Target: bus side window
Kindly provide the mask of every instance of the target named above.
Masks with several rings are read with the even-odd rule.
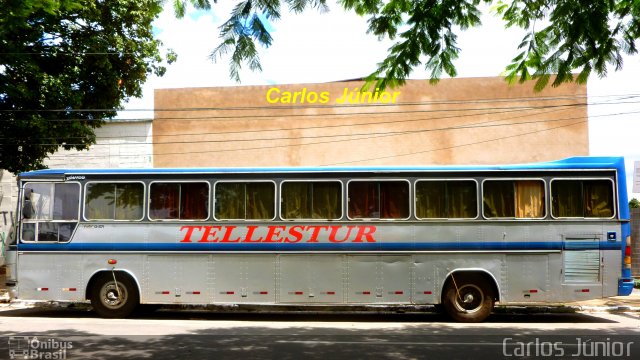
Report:
[[[477,186],[475,181],[467,180],[419,180],[416,184],[416,217],[419,219],[472,219],[477,217]]]
[[[613,192],[612,183],[607,180],[599,180],[595,181],[585,181],[584,188],[586,204],[585,205],[585,217],[590,218],[608,218],[612,217],[614,213],[613,206]]]
[[[341,184],[336,181],[287,181],[282,183],[281,202],[281,215],[283,219],[317,219],[334,220],[341,217]]]
[[[405,219],[409,217],[409,183],[404,181],[363,181],[357,180],[349,182],[348,187],[348,198],[349,202],[348,211],[348,217],[352,219],[360,219],[364,218],[379,219]]]
[[[545,217],[545,200],[544,181],[535,179],[533,180],[524,180],[486,180],[483,184],[483,208],[485,218],[504,218],[527,219],[540,219]]]
[[[140,221],[143,217],[144,184],[137,182],[116,182],[112,183],[102,182],[91,182],[86,185],[85,216],[86,220],[107,220]]]
[[[80,187],[78,183],[26,183],[25,188],[25,195],[23,199],[22,210],[23,221],[21,235],[22,241],[51,242],[65,242],[70,240],[79,218],[79,203]]]
[[[153,182],[149,188],[149,218],[152,220],[204,220],[208,218],[209,200],[209,185],[205,182],[187,182],[183,183],[177,182]]]
[[[552,203],[552,213],[554,217],[581,218],[611,218],[614,214],[614,204],[613,183],[609,180],[605,179],[601,180],[571,180],[560,179],[552,181],[551,185]]]
[[[215,199],[215,218],[219,220],[269,220],[275,218],[275,184],[271,182],[260,181],[250,182],[225,182],[216,183],[214,199]]]
[[[35,241],[35,224],[33,223],[24,223],[22,226],[22,240],[29,241]]]

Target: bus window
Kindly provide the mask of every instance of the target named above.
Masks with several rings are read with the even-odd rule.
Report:
[[[488,180],[483,183],[483,210],[485,218],[504,218],[527,219],[537,219],[544,218],[545,214],[545,200],[544,182],[541,180]]]
[[[208,183],[203,182],[187,183],[154,183],[150,185],[149,219],[154,220],[206,220],[208,217],[209,187]]]
[[[379,219],[407,219],[409,216],[409,183],[405,181],[358,181],[349,181],[348,188],[349,210],[348,214],[350,219],[360,219],[364,218]]]
[[[27,241],[52,242],[66,242],[70,240],[79,218],[79,199],[80,187],[78,183],[27,183],[24,188],[23,211],[24,220],[22,230],[22,240]]]
[[[221,220],[270,220],[275,218],[275,184],[271,182],[217,182],[215,188],[215,218]]]
[[[336,181],[314,182],[288,181],[282,183],[281,205],[282,203],[281,215],[283,219],[319,219],[332,220],[339,219],[341,216],[341,183]]]
[[[475,181],[466,180],[462,181],[418,181],[416,184],[416,217],[420,219],[444,219],[448,218],[467,219],[472,219],[477,217],[477,186]]]
[[[143,209],[144,187],[143,183],[103,183],[91,182],[86,185],[85,216],[86,220],[124,220],[133,221],[142,220],[143,216]]]
[[[610,218],[614,216],[613,185],[610,180],[560,180],[554,179],[551,184],[552,204],[552,215],[557,218]]]

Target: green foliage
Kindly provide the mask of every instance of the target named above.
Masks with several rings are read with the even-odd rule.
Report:
[[[375,84],[379,88],[401,85],[415,67],[423,66],[430,71],[431,82],[436,83],[444,74],[456,76],[455,60],[459,54],[456,33],[480,25],[480,14],[478,8],[481,3],[493,4],[493,11],[505,21],[506,27],[520,27],[528,32],[518,47],[519,51],[504,71],[509,82],[521,82],[536,78],[535,90],[540,90],[549,84],[557,86],[565,82],[585,83],[592,72],[601,77],[607,76],[607,65],[613,65],[616,70],[622,69],[622,54],[637,54],[636,41],[640,35],[640,0],[607,0],[586,2],[579,0],[513,0],[509,2],[486,0],[339,0],[340,6],[368,18],[369,27],[368,32],[382,38],[397,40],[390,48],[386,57],[368,78],[368,86]],[[273,40],[258,13],[271,20],[279,20],[281,3],[287,3],[290,11],[298,13],[310,6],[326,10],[325,0],[244,0],[238,4],[220,31],[222,42],[211,55],[214,61],[224,55],[231,54],[230,67],[231,78],[240,81],[238,72],[244,62],[253,70],[261,69],[255,42],[268,48]],[[198,8],[200,3],[210,3],[206,0],[190,0]]]
[[[139,97],[142,93],[142,85],[150,74],[162,75],[166,69],[162,66],[163,60],[158,50],[160,42],[153,37],[151,22],[162,12],[161,2],[157,0],[118,0],[104,1],[82,0],[6,0],[0,9],[0,168],[15,172],[42,168],[44,159],[59,148],[83,150],[95,142],[94,128],[103,124],[103,119],[113,117],[129,97]],[[176,58],[171,52],[168,56],[170,62]]]
[[[550,80],[550,74],[557,74],[551,86],[557,86],[565,82],[585,83],[592,72],[603,78],[607,73],[607,65],[613,65],[616,71],[621,69],[623,65],[622,54],[637,54],[636,41],[640,35],[640,2],[631,0],[620,1],[608,0],[589,2],[588,6],[578,0],[548,1],[536,1],[514,0],[508,5],[500,2],[496,9],[506,22],[507,27],[516,26],[529,31],[518,48],[522,50],[507,68],[507,80],[522,82],[529,79],[537,79],[536,90],[544,88]],[[575,78],[573,71],[580,71]],[[536,21],[542,24],[536,29]]]
[[[631,209],[636,208],[640,208],[640,201],[638,199],[634,198],[630,200],[629,204],[629,208]]]
[[[375,83],[375,87],[382,89],[402,85],[413,69],[423,64],[426,69],[430,71],[430,83],[436,83],[444,73],[452,77],[458,75],[453,62],[457,58],[460,50],[457,46],[457,37],[453,28],[465,29],[480,24],[480,12],[476,9],[481,0],[443,0],[439,1],[425,0],[412,1],[402,0],[392,0],[384,6],[380,2],[377,7],[354,0],[343,0],[342,5],[347,9],[354,9],[362,15],[369,15],[369,32],[381,38],[387,37],[393,40],[400,38],[390,48],[386,59],[379,63],[376,71],[367,77],[367,87]],[[400,27],[409,27],[404,31],[398,34]]]
[[[281,0],[244,0],[238,2],[232,11],[230,17],[220,28],[221,43],[211,52],[210,57],[214,62],[225,55],[230,54],[230,77],[240,83],[239,73],[243,63],[247,64],[252,71],[258,71],[262,70],[256,45],[256,41],[264,47],[269,47],[273,40],[265,25],[264,20],[277,21],[281,16]],[[326,0],[282,0],[282,3],[287,3],[290,12],[300,13],[309,7],[318,9],[322,11],[328,11]],[[205,10],[210,8],[210,2],[206,0],[189,0],[195,8]],[[175,13],[179,18],[184,16],[185,1],[176,0]]]

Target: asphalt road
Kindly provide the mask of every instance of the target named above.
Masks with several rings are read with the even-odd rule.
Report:
[[[3,309],[0,313],[0,359],[19,358],[90,359],[346,359],[516,359],[520,358],[597,359],[636,359],[640,357],[640,313],[594,313],[494,314],[486,322],[478,324],[460,324],[434,313],[395,313],[243,312],[213,312],[202,310],[163,310],[139,314],[129,319],[100,319],[85,308],[47,308]]]

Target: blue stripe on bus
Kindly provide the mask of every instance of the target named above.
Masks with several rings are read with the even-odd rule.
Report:
[[[363,251],[408,251],[437,250],[441,251],[452,250],[483,250],[487,251],[510,250],[561,250],[564,242],[465,242],[461,243],[441,242],[433,243],[68,243],[64,244],[48,243],[36,243],[20,244],[18,248],[22,251],[235,251],[327,251],[340,250]],[[621,242],[600,241],[599,250],[621,250]],[[599,243],[590,243],[591,247],[580,249],[598,249],[594,245]]]
[[[44,176],[129,174],[154,175],[161,174],[205,174],[228,173],[314,173],[347,172],[355,173],[360,172],[383,172],[442,171],[464,171],[537,170],[554,170],[577,169],[583,170],[594,169],[605,169],[616,170],[622,174],[625,165],[623,157],[594,157],[584,156],[582,157],[572,157],[555,161],[519,164],[495,165],[443,165],[409,166],[360,166],[294,167],[253,167],[231,168],[163,168],[117,169],[46,169],[27,172],[19,174],[21,179]]]

